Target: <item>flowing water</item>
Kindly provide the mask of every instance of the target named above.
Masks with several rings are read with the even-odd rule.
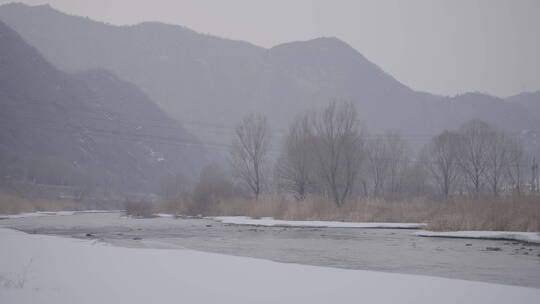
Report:
[[[105,242],[116,246],[158,248],[181,248],[265,259],[277,261],[322,266],[436,276],[540,288],[540,245],[508,241],[418,237],[413,235],[414,230],[396,229],[320,228],[295,228],[228,225],[208,219],[184,219],[162,218],[138,219],[127,218],[120,213],[79,213],[74,215],[37,217],[0,220],[0,226],[21,230],[26,232],[89,239]]]

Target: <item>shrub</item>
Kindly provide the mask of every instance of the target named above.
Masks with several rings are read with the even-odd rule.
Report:
[[[149,217],[152,216],[152,205],[146,202],[142,201],[127,200],[125,209],[126,211],[126,215],[134,217],[143,218]]]

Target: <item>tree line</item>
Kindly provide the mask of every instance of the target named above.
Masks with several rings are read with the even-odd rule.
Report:
[[[332,102],[326,107],[300,115],[291,124],[281,146],[278,159],[270,157],[271,134],[269,124],[263,115],[249,114],[237,126],[231,149],[231,166],[235,177],[257,200],[262,193],[285,195],[301,201],[309,195],[318,195],[330,198],[339,208],[347,199],[361,197],[382,198],[386,200],[400,200],[423,197],[445,201],[459,196],[480,197],[488,196],[495,198],[508,195],[521,195],[534,190],[535,180],[525,181],[526,170],[524,150],[520,142],[503,131],[487,123],[475,120],[466,122],[457,130],[443,132],[435,136],[419,151],[414,152],[399,132],[389,132],[383,135],[370,135],[352,104]]]

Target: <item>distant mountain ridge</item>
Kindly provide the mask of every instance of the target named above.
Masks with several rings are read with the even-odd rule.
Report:
[[[425,143],[430,136],[443,130],[456,128],[466,120],[481,119],[518,135],[524,130],[540,130],[539,93],[524,94],[504,99],[477,93],[469,93],[452,97],[445,97],[412,90],[383,71],[347,44],[335,38],[321,38],[307,41],[285,43],[269,49],[261,48],[246,42],[224,39],[198,33],[181,26],[149,22],[131,26],[115,26],[61,13],[48,6],[29,6],[21,4],[8,4],[0,7],[0,18],[20,33],[25,40],[39,49],[47,59],[63,70],[75,71],[99,68],[111,70],[121,78],[137,85],[168,113],[180,121],[195,121],[201,124],[187,127],[204,138],[209,124],[234,125],[248,112],[262,112],[268,117],[275,129],[283,130],[296,115],[314,107],[325,104],[332,100],[347,100],[356,104],[361,116],[372,131],[400,130],[405,136],[419,135]]]
[[[41,57],[38,51],[24,42],[20,36],[6,25],[0,21],[0,136],[0,182],[28,182],[72,186],[105,187],[118,193],[135,192],[158,192],[160,178],[169,175],[183,174],[190,176],[196,174],[205,160],[197,141],[176,122],[166,115],[135,86],[122,80],[105,70],[93,70],[70,74],[58,70]]]

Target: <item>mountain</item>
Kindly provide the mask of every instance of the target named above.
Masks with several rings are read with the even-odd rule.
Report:
[[[262,112],[267,116],[274,129],[281,133],[296,115],[314,107],[326,104],[331,100],[347,100],[356,104],[361,116],[373,132],[399,130],[414,143],[423,144],[434,134],[444,129],[456,128],[466,120],[481,119],[515,134],[528,130],[540,130],[540,114],[536,110],[540,101],[537,94],[527,102],[515,102],[478,93],[469,93],[452,97],[445,97],[412,90],[386,73],[347,44],[335,38],[321,38],[308,41],[286,43],[269,49],[261,48],[245,42],[225,39],[197,33],[184,27],[151,22],[130,26],[115,26],[61,13],[48,6],[30,6],[19,4],[8,4],[0,7],[0,19],[9,24],[29,42],[40,50],[48,60],[66,72],[98,68],[109,69],[121,78],[137,85],[170,115],[184,123],[187,128],[205,140],[214,139],[226,140],[231,133],[231,129],[247,112]]]
[[[523,93],[507,98],[507,101],[518,104],[533,113],[540,113],[540,91],[536,91],[538,92],[527,92]]]
[[[43,58],[37,50],[29,45],[12,29],[0,21],[0,117],[0,182],[29,182],[67,186],[105,187],[117,193],[157,191],[160,177],[179,174],[192,175],[197,173],[204,160],[200,145],[195,138],[183,129],[177,122],[170,118],[142,92],[134,85],[121,80],[109,72],[97,69],[70,74],[57,69]]]

